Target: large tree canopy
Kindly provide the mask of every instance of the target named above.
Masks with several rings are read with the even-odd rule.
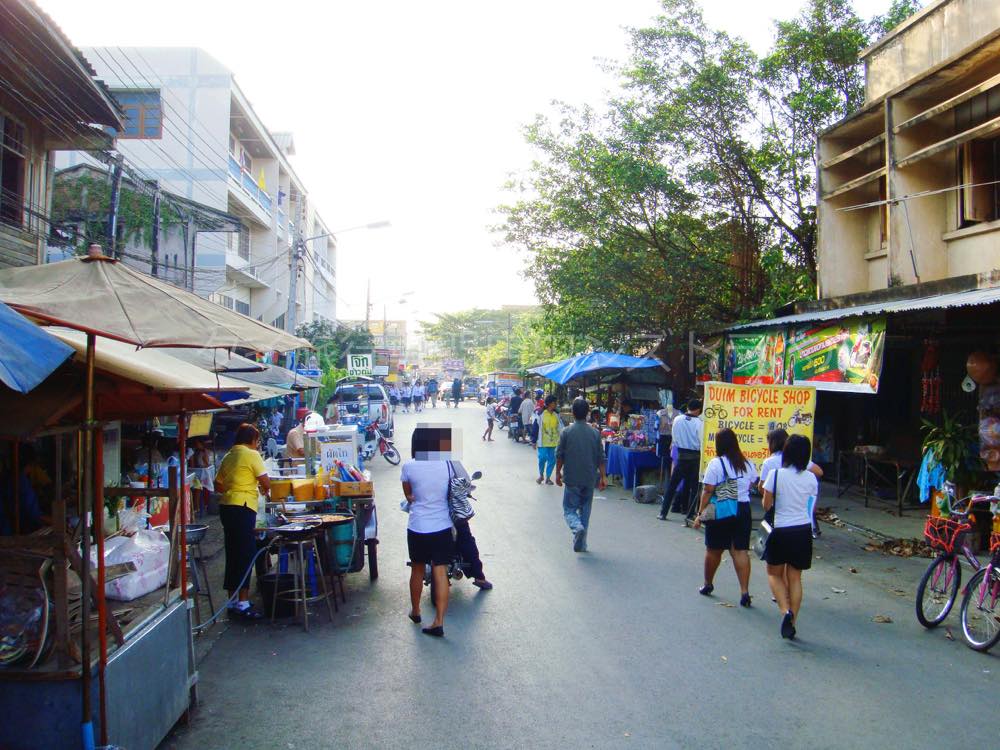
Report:
[[[708,27],[695,0],[662,0],[662,13],[647,27],[630,31],[630,56],[618,66],[622,89],[599,110],[560,105],[554,117],[538,117],[525,133],[539,156],[529,169],[508,185],[513,199],[501,209],[505,241],[530,253],[529,275],[546,312],[541,323],[551,333],[589,339],[594,345],[635,347],[637,338],[667,336],[690,328],[761,315],[778,305],[814,293],[816,264],[815,151],[817,133],[863,104],[863,78],[857,55],[873,39],[920,7],[914,0],[895,0],[887,15],[865,23],[846,0],[808,0],[798,17],[776,24],[771,51],[761,59],[744,41]]]

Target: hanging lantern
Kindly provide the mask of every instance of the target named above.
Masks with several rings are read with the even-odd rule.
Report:
[[[967,373],[977,384],[982,385],[991,383],[996,380],[997,372],[997,363],[993,357],[982,351],[974,351],[968,356],[966,364]]]

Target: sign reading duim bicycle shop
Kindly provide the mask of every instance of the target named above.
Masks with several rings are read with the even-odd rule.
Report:
[[[812,440],[816,405],[816,389],[812,387],[777,385],[748,385],[709,381],[705,386],[701,471],[703,475],[708,463],[715,455],[715,438],[718,431],[728,427],[736,433],[744,455],[758,467],[768,456],[767,433],[774,429],[783,428],[790,434],[802,434]]]
[[[370,377],[373,373],[374,358],[372,353],[366,353],[364,354],[351,354],[347,356],[348,364],[348,375],[351,377],[365,376]]]

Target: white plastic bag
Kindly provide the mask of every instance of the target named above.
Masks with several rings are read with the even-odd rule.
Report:
[[[159,588],[166,584],[169,553],[169,540],[163,532],[149,529],[141,529],[132,537],[119,536],[107,540],[105,547],[105,566],[131,562],[137,567],[135,571],[107,583],[105,589],[105,594],[108,599],[120,601],[131,601]],[[92,563],[96,566],[96,549],[92,554]]]

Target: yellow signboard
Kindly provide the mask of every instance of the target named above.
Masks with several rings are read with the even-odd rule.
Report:
[[[758,469],[769,454],[766,436],[772,430],[783,428],[790,434],[802,434],[812,440],[816,405],[816,391],[813,387],[774,385],[745,385],[720,382],[707,382],[705,386],[701,464],[702,476],[708,463],[715,455],[715,438],[718,431],[728,427],[736,433],[743,453]]]

